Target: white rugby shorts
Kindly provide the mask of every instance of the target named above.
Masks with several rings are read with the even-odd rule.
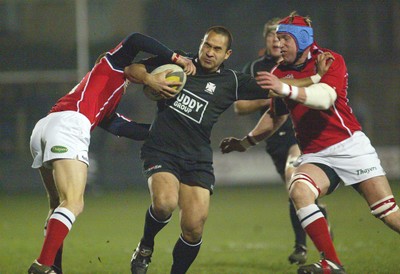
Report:
[[[346,186],[356,184],[368,179],[386,174],[381,165],[380,160],[374,148],[371,144],[369,139],[362,131],[357,131],[349,138],[316,153],[310,153],[301,155],[295,163],[295,167],[307,163],[320,163],[331,167],[337,174]]]
[[[85,163],[89,166],[89,160],[88,155],[90,140],[90,133],[91,125],[89,120],[83,114],[73,111],[65,111],[59,112],[51,113],[37,122],[32,132],[30,140],[30,148],[33,159],[32,168],[39,168],[43,166],[47,168],[51,168],[51,161],[57,159],[76,159]]]

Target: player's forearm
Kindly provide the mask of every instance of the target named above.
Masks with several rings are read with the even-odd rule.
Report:
[[[318,83],[305,88],[301,87],[291,86],[292,85],[283,84],[282,90],[282,94],[288,98],[304,105],[313,109],[322,110],[326,110],[330,108],[334,104],[337,97],[336,91],[328,85],[324,83]]]
[[[257,100],[239,100],[234,103],[234,110],[236,114],[242,115],[246,115],[252,113],[261,109],[268,106],[270,101],[269,99],[261,99]]]
[[[255,127],[249,134],[249,135],[253,137],[256,142],[259,142],[272,136],[279,127],[281,127],[286,120],[288,116],[289,115],[278,116],[271,118],[269,113],[265,112],[263,115],[260,119]]]
[[[250,147],[257,145],[261,141],[270,137],[281,127],[288,117],[288,115],[278,116],[273,118],[266,112],[260,119],[256,126],[252,131],[240,140],[240,144],[246,151]]]
[[[149,81],[149,77],[151,77],[151,76],[147,71],[145,65],[141,64],[133,64],[124,68],[125,77],[130,81],[134,83],[141,84],[145,84]]]
[[[318,73],[314,75],[309,77],[297,79],[284,78],[280,78],[281,82],[285,83],[289,85],[300,87],[307,87],[314,84],[319,82],[321,78],[321,77]]]

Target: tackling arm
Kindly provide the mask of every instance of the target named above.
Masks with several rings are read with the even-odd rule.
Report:
[[[111,117],[107,119],[103,119],[99,125],[100,127],[114,135],[121,137],[126,137],[134,140],[141,141],[147,138],[149,132],[150,124],[137,123],[128,119],[125,117],[115,112]]]
[[[220,149],[222,153],[228,153],[233,151],[244,152],[250,147],[257,145],[261,141],[265,139],[270,137],[275,131],[281,127],[288,117],[288,115],[278,116],[271,118],[269,113],[265,112],[258,122],[254,129],[247,135],[241,139],[238,139],[234,137],[228,137],[223,139],[220,144]]]
[[[234,106],[234,110],[236,114],[242,115],[246,115],[252,113],[261,109],[269,106],[270,104],[270,99],[259,99],[257,100],[241,100],[235,101]]]

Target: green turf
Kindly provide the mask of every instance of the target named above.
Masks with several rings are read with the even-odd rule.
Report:
[[[287,257],[292,250],[293,234],[289,223],[286,193],[282,185],[268,187],[230,188],[217,188],[212,198],[210,213],[205,229],[203,245],[198,257],[188,273],[197,274],[220,274],[259,274],[296,273],[296,266],[288,264]],[[149,205],[149,194],[142,190],[132,190],[126,192],[106,194],[101,196],[87,195],[84,213],[79,217],[65,242],[64,261],[64,273],[68,274],[83,273],[87,274],[114,273],[129,273],[129,263],[132,252],[141,236],[145,211]],[[328,205],[328,211],[334,232],[336,248],[348,273],[355,274],[378,273],[400,273],[398,259],[399,236],[387,228],[379,221],[372,217],[363,199],[353,189],[342,187],[333,194],[321,200]],[[26,194],[12,196],[0,195],[0,274],[25,273],[34,258],[38,257],[43,239],[42,232],[43,223],[47,212],[47,203],[45,195],[31,195]],[[169,273],[171,262],[171,252],[179,234],[178,216],[175,212],[172,222],[160,232],[156,239],[156,248],[148,274],[157,273]],[[318,254],[309,240],[309,263],[318,260]],[[392,183],[395,195],[399,194],[399,183]]]

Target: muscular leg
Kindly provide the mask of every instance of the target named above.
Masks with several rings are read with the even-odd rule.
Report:
[[[294,231],[295,239],[294,251],[290,254],[288,258],[291,263],[301,264],[305,263],[307,257],[306,238],[306,234],[297,216],[295,207],[292,200],[289,197],[289,211],[290,219],[293,231]],[[301,153],[297,143],[289,148],[285,166],[285,176],[286,188],[287,188],[295,168],[293,164],[300,155]]]
[[[165,172],[160,172],[151,176],[148,181],[149,190],[151,195],[152,205],[146,213],[144,231],[141,243],[147,247],[153,249],[155,236],[168,222],[173,212],[178,205],[179,189],[179,181],[173,174]]]
[[[46,238],[47,226],[48,222],[55,209],[59,206],[60,202],[58,191],[54,181],[52,169],[48,169],[42,166],[39,170],[44,185],[47,193],[49,204],[49,211],[47,217],[45,221],[44,231],[44,235]],[[58,273],[62,273],[62,257],[63,245],[61,245],[56,254],[54,262],[53,267]]]
[[[38,262],[45,265],[53,265],[55,260],[56,253],[60,248],[65,238],[70,230],[75,219],[83,210],[83,196],[86,183],[87,173],[87,165],[84,163],[77,160],[55,160],[53,163],[53,176],[55,185],[59,195],[60,204],[54,211],[49,218],[45,240],[39,257]],[[54,187],[48,178],[49,178],[49,172],[43,171],[42,175],[45,182],[45,186],[50,190],[49,195],[53,195]]]
[[[208,216],[210,197],[210,193],[207,189],[197,186],[192,186],[181,184],[179,195],[180,219],[182,233],[175,246],[173,252],[173,264],[171,270],[171,274],[183,274],[187,271],[199,252],[202,241],[202,235],[205,223]]]
[[[167,225],[173,212],[176,208],[178,206],[179,192],[180,185],[178,180],[172,173],[166,172],[159,172],[152,175],[148,180],[148,185],[151,197],[152,204],[146,213],[143,236],[132,256],[131,263],[131,273],[133,274],[146,273],[151,259],[154,248],[154,241],[157,234],[161,229]]]
[[[356,188],[359,192],[365,199],[370,206],[378,202],[378,201],[385,200],[386,197],[393,195],[391,188],[385,176],[379,176],[377,177],[371,178],[359,184],[357,188]],[[395,210],[386,216],[380,219],[390,228],[400,234],[400,210]]]
[[[297,209],[297,214],[305,231],[311,238],[319,252],[323,252],[326,259],[330,260],[341,265],[339,258],[337,256],[329,231],[327,221],[315,202],[317,198],[326,194],[330,183],[328,178],[324,172],[317,166],[310,164],[304,164],[297,168],[291,181],[289,192],[290,196],[294,203]]]

